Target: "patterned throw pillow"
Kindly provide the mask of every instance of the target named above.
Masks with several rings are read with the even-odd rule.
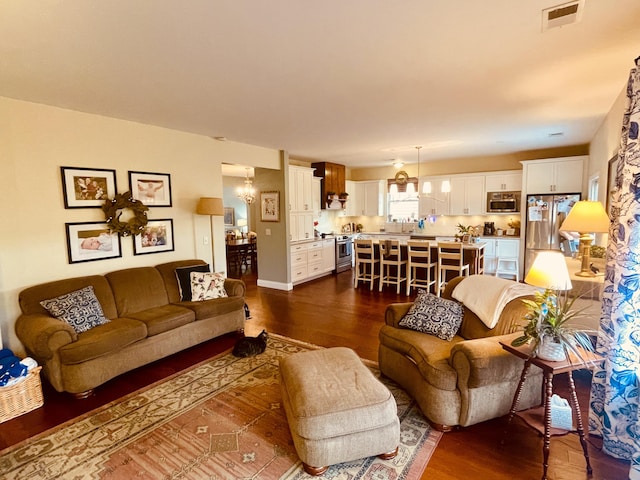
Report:
[[[181,299],[181,301],[191,301],[191,278],[190,276],[191,272],[209,272],[210,270],[208,264],[200,265],[195,265],[184,267],[176,268],[175,272],[178,282],[179,291]]]
[[[224,285],[225,278],[224,273],[191,272],[191,291],[192,301],[200,301],[224,297],[228,296],[225,290]]]
[[[68,293],[55,298],[41,301],[40,304],[53,316],[68,323],[78,333],[84,332],[96,326],[110,322],[104,315],[103,311],[92,286],[88,286],[79,290]]]
[[[462,322],[464,310],[462,305],[456,302],[438,297],[420,289],[414,303],[407,314],[400,321],[398,325],[411,329],[436,336],[447,341],[451,341],[456,334]]]

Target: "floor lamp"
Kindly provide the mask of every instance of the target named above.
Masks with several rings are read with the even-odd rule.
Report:
[[[212,271],[216,271],[214,262],[215,258],[213,237],[214,239],[213,222],[213,216],[224,216],[223,198],[204,197],[200,197],[195,213],[202,215],[209,215],[210,217],[211,250],[212,256],[212,263],[211,267]]]
[[[597,201],[579,201],[572,207],[560,228],[561,231],[578,232],[580,236],[579,245],[579,254],[582,260],[580,271],[574,274],[583,277],[596,277],[595,273],[590,269],[590,252],[592,240],[591,232],[604,233],[609,231],[610,220],[602,204]]]

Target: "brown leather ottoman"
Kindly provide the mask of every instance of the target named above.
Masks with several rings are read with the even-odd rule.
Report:
[[[355,352],[347,348],[338,347],[298,353],[280,360],[281,387],[284,407],[296,450],[303,463],[306,472],[313,475],[320,475],[331,465],[376,455],[386,459],[396,456],[399,443],[400,427],[395,399],[388,389],[382,384],[362,362]]]

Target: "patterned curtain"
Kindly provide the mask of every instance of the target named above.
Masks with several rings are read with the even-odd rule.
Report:
[[[636,66],[631,72],[627,88],[628,106],[624,116],[620,149],[618,155],[615,182],[611,199],[611,224],[606,259],[606,268],[597,351],[604,356],[604,361],[595,369],[591,390],[589,421],[590,432],[603,438],[603,450],[609,455],[631,461],[629,479],[640,480],[640,433],[639,392],[640,366],[640,146],[638,142],[638,127],[640,123],[640,56],[635,60]]]

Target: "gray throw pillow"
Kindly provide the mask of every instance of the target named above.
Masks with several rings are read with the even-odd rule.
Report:
[[[41,301],[40,304],[53,316],[68,323],[78,333],[82,333],[96,326],[110,322],[104,315],[103,311],[92,286],[88,286],[79,290],[68,293],[55,298]]]
[[[457,302],[441,298],[431,294],[423,290],[419,290],[417,297],[414,303],[407,314],[399,321],[399,326],[430,334],[447,341],[451,341],[458,331],[462,322],[464,311],[463,306]]]

